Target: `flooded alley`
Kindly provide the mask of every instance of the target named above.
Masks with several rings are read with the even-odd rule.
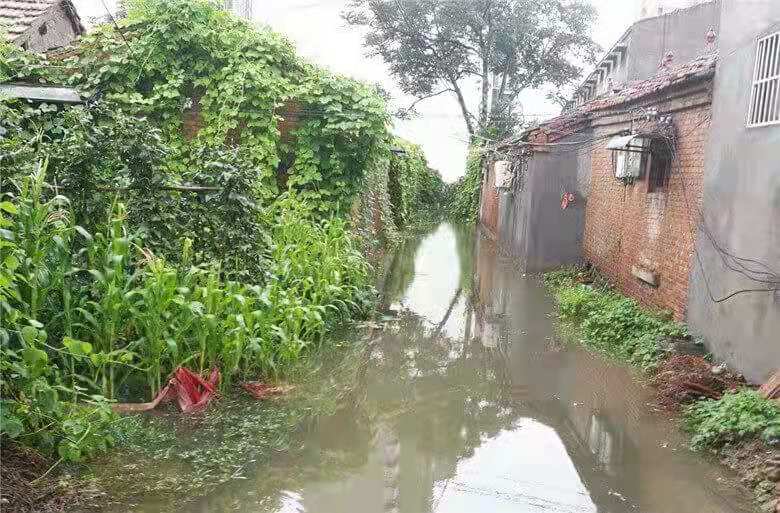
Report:
[[[734,490],[732,478],[688,450],[674,424],[652,412],[649,391],[636,383],[625,369],[583,352],[564,348],[555,340],[551,314],[553,304],[535,277],[526,277],[513,270],[511,262],[499,257],[492,242],[469,231],[445,224],[387,257],[388,271],[383,284],[383,310],[396,319],[371,337],[355,387],[359,391],[331,417],[321,419],[303,432],[304,449],[299,456],[277,459],[198,502],[181,507],[182,512],[340,513],[349,511],[423,513],[575,512],[720,513],[750,511]],[[149,503],[132,511],[160,511]]]

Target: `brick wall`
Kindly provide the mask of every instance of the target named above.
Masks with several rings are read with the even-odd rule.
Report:
[[[490,163],[487,167],[483,180],[481,191],[480,212],[480,222],[488,231],[491,237],[495,238],[498,232],[497,229],[499,196],[495,184],[494,164]]]
[[[686,314],[689,272],[694,250],[694,237],[701,202],[706,141],[709,128],[709,105],[678,112],[672,115],[677,135],[677,158],[672,166],[668,181],[662,192],[649,193],[646,174],[634,184],[625,186],[614,177],[611,151],[605,149],[606,141],[592,151],[592,178],[586,212],[586,222],[583,249],[586,259],[602,272],[624,293],[638,300],[645,306],[672,311],[676,319],[683,320]],[[634,268],[657,274],[657,286],[652,286],[638,279],[632,272]],[[608,134],[610,128],[604,128],[596,137]]]
[[[280,133],[280,140],[284,143],[289,143],[293,142],[293,132],[298,126],[301,116],[301,105],[294,101],[288,101],[279,110],[278,115],[280,118],[277,127]],[[204,122],[200,106],[200,100],[201,96],[197,94],[193,96],[190,107],[182,112],[182,131],[186,140],[191,140],[195,138],[200,130],[204,126]],[[244,127],[240,126],[237,130],[231,131],[227,137],[227,142],[231,144],[236,144],[240,137],[240,131]]]

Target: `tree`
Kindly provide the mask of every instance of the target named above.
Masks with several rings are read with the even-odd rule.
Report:
[[[417,98],[410,108],[423,100],[443,94],[453,94],[458,101],[468,132],[472,137],[479,133],[507,133],[519,122],[518,97],[524,90],[548,84],[560,88],[578,78],[583,70],[579,63],[594,62],[598,47],[589,36],[596,15],[595,10],[586,0],[350,0],[343,18],[350,24],[366,28],[365,45],[371,55],[381,57],[389,66],[404,92]],[[466,87],[475,82],[480,86],[479,111],[472,113],[467,103]]]

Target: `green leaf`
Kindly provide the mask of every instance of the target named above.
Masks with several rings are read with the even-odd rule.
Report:
[[[3,401],[0,405],[0,433],[5,434],[11,438],[15,438],[21,435],[24,431],[24,425],[21,419],[17,416],[12,414],[8,411],[12,401]]]
[[[2,201],[4,202],[0,202],[0,210],[2,210],[10,214],[14,215],[18,213],[18,208],[13,203],[6,201]]]
[[[17,258],[13,255],[9,255],[5,258],[4,263],[4,265],[8,270],[12,272],[16,270],[19,266],[19,262]]]
[[[32,326],[25,326],[20,329],[22,337],[26,344],[33,345],[38,337],[38,329]]]
[[[22,350],[22,357],[29,370],[32,377],[37,377],[43,374],[46,369],[48,361],[48,355],[43,351],[39,349],[29,347]]]

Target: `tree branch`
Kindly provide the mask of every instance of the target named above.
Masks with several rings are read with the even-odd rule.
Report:
[[[447,92],[455,92],[454,88],[446,88],[437,92],[426,95],[416,99],[410,106],[397,112],[396,115],[397,117],[402,118],[410,114],[414,109],[416,105],[425,100],[438,96]]]

